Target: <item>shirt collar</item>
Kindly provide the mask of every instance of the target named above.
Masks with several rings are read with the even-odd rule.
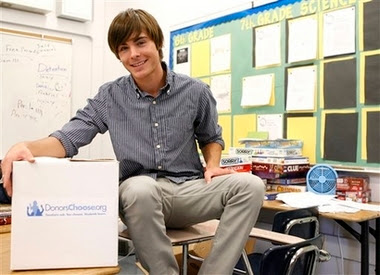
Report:
[[[161,63],[162,68],[166,71],[166,82],[164,86],[160,89],[161,94],[165,93],[170,96],[171,92],[170,88],[173,81],[173,72],[171,71],[170,70],[167,65],[163,60]],[[140,90],[136,84],[132,76],[130,74],[128,77],[128,80],[136,94],[137,98],[139,99],[143,97],[148,96],[148,94]]]

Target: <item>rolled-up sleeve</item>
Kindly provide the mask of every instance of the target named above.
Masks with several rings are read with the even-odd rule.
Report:
[[[66,157],[71,157],[77,154],[80,147],[89,144],[98,133],[104,133],[108,130],[107,121],[107,93],[106,86],[102,86],[96,96],[92,99],[88,99],[87,105],[82,109],[78,110],[75,116],[59,130],[53,132],[50,136],[57,138],[62,144],[66,152]]]
[[[218,123],[218,115],[216,105],[216,101],[212,94],[210,89],[205,84],[204,90],[201,94],[198,111],[195,130],[196,137],[201,148],[208,144],[213,142],[217,143],[221,145],[223,150],[225,145],[222,136],[222,127]]]

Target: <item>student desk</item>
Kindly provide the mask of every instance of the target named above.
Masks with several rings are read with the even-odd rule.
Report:
[[[59,269],[49,270],[36,270],[10,271],[10,244],[11,232],[5,233],[0,233],[0,245],[1,249],[0,262],[1,260],[0,269],[0,274],[5,275],[11,274],[20,275],[24,275],[55,274],[59,275],[60,274],[65,274],[70,275],[68,274],[76,275],[80,274],[87,275],[101,275],[116,274],[120,272],[120,267],[117,266],[113,267],[107,267],[85,268]]]
[[[375,251],[380,252],[380,212],[363,210],[361,210],[355,213],[319,213],[320,216],[326,218],[334,220],[345,229],[361,243],[361,275],[369,275],[369,234],[372,234],[374,236],[376,243],[376,247]],[[285,210],[294,209],[294,208],[286,206],[282,201],[274,200],[270,201],[264,201],[263,208],[273,210],[281,211]],[[380,274],[380,253],[376,253],[376,265],[375,269],[377,275]],[[361,232],[358,232],[350,226],[347,222],[353,222],[358,223],[361,227]],[[369,220],[375,220],[375,229],[369,226]],[[372,203],[375,204],[380,204],[380,203]]]

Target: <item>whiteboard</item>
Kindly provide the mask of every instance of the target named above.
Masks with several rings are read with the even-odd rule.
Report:
[[[37,139],[48,135],[69,120],[71,113],[71,93],[72,49],[71,40],[68,39],[23,32],[1,29],[0,34],[0,104],[1,108],[0,117],[0,139],[1,149],[0,153],[1,159],[12,145],[20,141]]]

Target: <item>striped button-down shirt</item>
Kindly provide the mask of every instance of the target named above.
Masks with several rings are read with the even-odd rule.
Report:
[[[167,72],[166,84],[160,91],[159,97],[154,98],[147,93],[139,90],[131,76],[125,76],[101,86],[96,96],[88,100],[88,104],[82,109],[78,110],[76,114],[62,129],[51,134],[60,140],[66,151],[66,156],[71,157],[77,154],[80,147],[89,144],[98,133],[109,132],[115,155],[120,164],[120,180],[124,180],[129,177],[139,175],[147,175],[153,177],[166,177],[177,183],[203,176],[203,167],[200,160],[197,148],[196,140],[201,148],[207,144],[213,142],[219,143],[224,147],[221,128],[218,124],[217,117],[216,102],[208,86],[201,81],[170,71],[164,62],[163,67]]]

